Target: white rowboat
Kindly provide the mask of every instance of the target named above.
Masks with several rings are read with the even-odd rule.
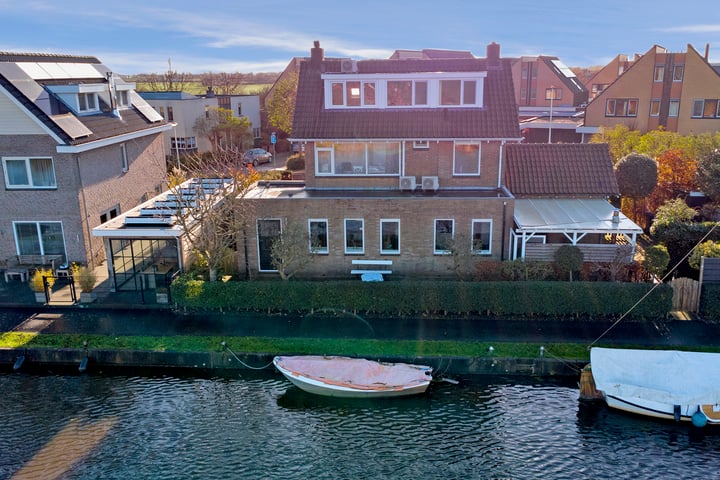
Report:
[[[357,358],[334,356],[276,356],[273,361],[274,365],[288,380],[299,388],[310,393],[327,396],[351,398],[365,398],[396,397],[424,393],[432,380],[432,367],[399,363],[386,363]]]

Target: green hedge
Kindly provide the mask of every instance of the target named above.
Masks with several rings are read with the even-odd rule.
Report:
[[[720,285],[716,284],[705,284],[702,288],[699,313],[704,319],[714,321],[720,321]]]
[[[343,310],[366,314],[395,315],[411,315],[426,314],[459,315],[476,314],[502,316],[597,316],[602,317],[622,315],[629,310],[652,288],[652,284],[642,283],[533,281],[527,282],[501,282],[419,281],[362,282],[357,280],[339,281],[294,281],[206,282],[181,275],[172,285],[172,301],[180,308],[232,311],[303,312],[327,309]],[[663,284],[630,311],[630,318],[654,318],[666,316],[672,307],[672,288]]]

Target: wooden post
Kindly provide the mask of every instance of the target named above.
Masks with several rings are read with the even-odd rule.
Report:
[[[579,394],[581,400],[596,400],[602,398],[602,394],[596,390],[596,387],[590,366],[588,365],[581,371],[580,382],[580,396]]]

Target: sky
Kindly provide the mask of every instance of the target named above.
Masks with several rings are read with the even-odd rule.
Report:
[[[264,0],[251,2],[244,0],[124,0],[117,2],[69,0],[0,0],[0,51],[11,52],[65,54],[94,56],[118,74],[161,73],[170,69],[185,73],[227,72],[253,73],[282,71],[292,58],[306,56],[317,39],[328,57],[347,57],[355,59],[388,58],[395,49],[419,50],[429,48],[470,51],[476,56],[485,57],[488,43],[498,42],[503,57],[554,55],[569,67],[587,67],[606,64],[618,54],[643,54],[656,44],[675,52],[686,52],[688,43],[703,55],[709,43],[711,62],[720,63],[720,11],[715,0],[605,0],[601,1],[457,0]]]

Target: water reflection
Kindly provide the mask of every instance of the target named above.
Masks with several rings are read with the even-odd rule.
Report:
[[[0,376],[0,478],[10,478],[37,464],[37,455],[45,455],[44,465],[67,463],[63,479],[160,479],[351,478],[355,479],[412,478],[573,478],[713,478],[720,448],[720,432],[624,415],[600,405],[579,404],[574,383],[492,378],[463,378],[459,385],[433,384],[425,396],[367,400],[315,397],[294,387],[276,372],[244,372],[241,377],[211,378],[100,376],[30,376],[18,373]],[[46,478],[52,473],[48,468],[40,476]]]

